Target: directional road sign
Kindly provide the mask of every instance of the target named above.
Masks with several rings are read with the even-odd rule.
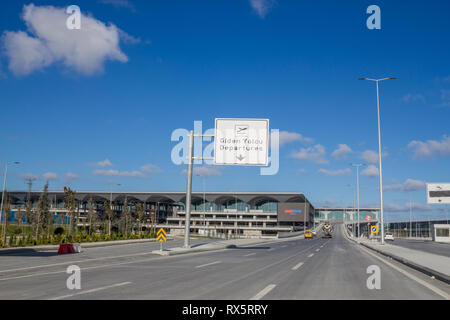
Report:
[[[166,240],[166,233],[163,228],[160,228],[157,233],[157,238],[156,240],[160,242],[165,242]]]
[[[376,226],[371,226],[370,230],[371,228],[371,233],[378,233],[378,227]]]
[[[214,163],[220,165],[244,165],[267,166],[268,162],[269,123],[269,119],[231,119],[215,118]]]
[[[367,215],[365,218],[366,221],[369,222],[373,219],[372,218],[370,215]]]
[[[427,183],[427,203],[430,204],[450,204],[450,183]]]

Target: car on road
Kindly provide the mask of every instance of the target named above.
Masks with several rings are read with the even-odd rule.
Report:
[[[312,231],[310,230],[306,230],[304,234],[306,240],[307,238],[312,239],[313,235]]]
[[[388,232],[385,234],[385,235],[384,239],[387,240],[389,240],[394,241],[394,237],[392,233]]]

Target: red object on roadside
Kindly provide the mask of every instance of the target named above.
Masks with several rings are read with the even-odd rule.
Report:
[[[76,253],[75,248],[74,250],[73,244],[60,244],[59,251],[58,249],[58,254],[65,254]]]

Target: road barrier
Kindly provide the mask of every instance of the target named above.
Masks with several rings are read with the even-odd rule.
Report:
[[[63,254],[80,253],[81,251],[81,245],[80,243],[76,243],[74,244],[60,244],[58,251],[58,254]]]

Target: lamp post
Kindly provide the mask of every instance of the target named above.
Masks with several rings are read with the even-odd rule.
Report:
[[[3,215],[3,211],[4,201],[6,188],[7,176],[8,164],[20,164],[20,162],[16,161],[12,162],[6,162],[5,169],[3,185],[2,197],[0,211],[0,222],[2,221],[2,217],[4,216],[4,223],[6,227],[6,219],[7,219],[6,215]],[[5,235],[6,235],[6,230],[3,230]]]
[[[380,119],[379,96],[379,82],[384,80],[397,79],[394,77],[388,77],[386,78],[379,79],[361,78],[357,80],[365,80],[372,81],[376,82],[377,94],[377,104],[378,126],[378,150],[379,172],[379,187],[380,197],[381,229],[381,244],[384,244],[384,221],[383,198],[383,193],[382,176],[381,141]]]
[[[357,183],[356,187],[357,191],[357,217],[358,225],[357,230],[358,230],[357,234],[357,238],[358,244],[360,241],[360,214],[359,195],[359,167],[363,166],[366,164],[362,164],[358,163],[359,164],[349,164],[352,166],[357,168],[357,173],[356,177]]]

